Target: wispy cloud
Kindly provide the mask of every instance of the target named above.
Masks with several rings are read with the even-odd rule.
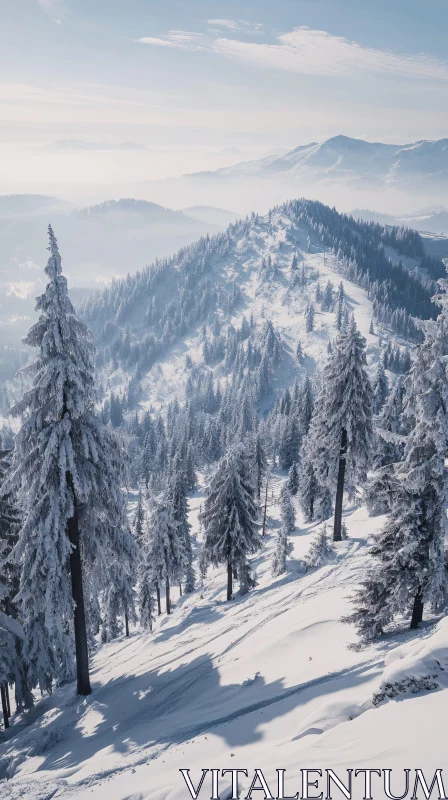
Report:
[[[138,40],[138,42],[145,44],[157,46],[168,47],[176,47],[175,43],[169,40],[155,37],[143,37]]]
[[[211,19],[207,21],[209,25],[215,28],[225,28],[234,32],[241,32],[259,34],[263,29],[263,25],[259,23],[253,24],[244,20],[220,19]]]
[[[289,32],[278,35],[275,43],[250,42],[223,37],[218,34],[208,36],[179,31],[171,31],[157,40],[147,37],[137,40],[144,44],[163,44],[187,51],[204,51],[217,54],[262,68],[275,69],[306,74],[332,77],[355,76],[361,73],[384,74],[417,79],[448,80],[448,61],[434,58],[423,53],[414,55],[398,54],[373,48],[364,47],[346,38],[332,35],[325,31],[310,29],[306,27],[299,27]],[[231,25],[237,25],[231,20],[220,20],[221,24],[226,21],[228,29]]]

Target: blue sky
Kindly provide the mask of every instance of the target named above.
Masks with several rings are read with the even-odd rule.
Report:
[[[120,171],[137,176],[143,165],[148,180],[219,165],[342,133],[374,140],[402,142],[447,136],[448,57],[446,50],[448,0],[374,0],[276,0],[252,2],[200,2],[193,0],[1,0],[0,56],[1,142],[8,161],[0,169],[3,191],[59,185],[65,190],[90,180],[113,186],[120,183]]]

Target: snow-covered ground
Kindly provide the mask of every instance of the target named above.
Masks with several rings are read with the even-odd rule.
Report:
[[[93,694],[87,699],[76,699],[72,685],[39,702],[27,722],[15,722],[1,746],[1,774],[10,778],[0,782],[1,800],[46,800],[60,796],[96,800],[145,800],[149,798],[185,798],[189,797],[180,769],[188,767],[195,786],[205,768],[247,768],[250,776],[239,781],[243,797],[249,787],[255,768],[262,768],[276,795],[276,769],[286,768],[286,793],[293,794],[300,789],[300,768],[331,768],[344,778],[348,767],[404,768],[415,765],[429,771],[442,766],[445,752],[444,738],[440,735],[448,709],[448,693],[441,680],[433,690],[407,690],[374,704],[373,699],[392,675],[422,674],[422,658],[432,668],[448,638],[443,622],[433,637],[431,624],[412,636],[404,627],[378,644],[360,650],[348,647],[357,640],[352,628],[340,621],[350,608],[349,595],[366,568],[369,537],[384,518],[369,518],[364,507],[346,510],[345,519],[350,538],[336,545],[335,555],[322,567],[303,573],[300,559],[306,554],[317,527],[303,525],[298,514],[293,551],[286,576],[272,578],[270,566],[279,514],[275,501],[281,482],[276,478],[270,512],[270,527],[263,552],[256,560],[258,585],[249,595],[225,603],[225,577],[222,569],[210,571],[203,588],[177,600],[171,617],[159,617],[152,635],[133,631],[131,636],[100,647],[92,661]],[[194,523],[202,497],[200,491],[190,500],[191,518]],[[212,796],[208,773],[200,797]],[[405,645],[396,651],[402,671],[397,668],[390,649]],[[219,787],[222,798],[231,778],[228,774]],[[363,797],[361,785],[353,797]]]

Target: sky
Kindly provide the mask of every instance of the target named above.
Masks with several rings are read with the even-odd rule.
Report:
[[[340,134],[376,141],[403,143],[447,136],[448,55],[446,49],[448,0],[375,0],[374,4],[355,0],[226,0],[125,0],[0,0],[0,147],[0,192],[47,192],[68,198],[111,196],[140,181],[152,181],[218,167]]]

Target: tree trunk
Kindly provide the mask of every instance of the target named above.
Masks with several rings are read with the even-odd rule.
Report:
[[[179,594],[181,598],[182,595],[182,586],[180,582],[179,583]]]
[[[168,616],[171,612],[170,601],[170,588],[169,579],[167,576],[166,581],[166,613]]]
[[[158,582],[156,585],[157,607],[158,605],[158,615],[160,616],[162,612],[161,607],[161,601],[160,588]]]
[[[129,637],[129,621],[127,608],[125,608],[125,633],[126,637]]]
[[[422,589],[419,587],[415,596],[414,601],[410,626],[410,630],[415,630],[419,628],[420,623],[422,622],[423,616],[423,606],[424,608]]]
[[[72,596],[75,604],[74,615],[75,648],[76,656],[77,682],[77,691],[80,696],[90,695],[91,691],[89,672],[88,652],[83,587],[81,557],[80,548],[79,515],[75,497],[72,478],[69,473],[68,481],[73,493],[74,503],[74,516],[68,520],[67,527],[68,536],[72,547],[70,558],[70,567],[72,591]]]
[[[232,598],[233,587],[232,568],[230,552],[227,557],[227,599],[229,602]]]
[[[9,717],[8,712],[6,695],[5,684],[2,683],[0,686],[1,699],[4,723],[4,728],[5,730],[9,728]]]
[[[6,699],[7,705],[7,710],[8,716],[10,719],[11,715],[10,698],[8,681],[7,683],[6,681],[5,686]]]
[[[267,473],[266,478],[265,496],[264,505],[263,517],[262,532],[262,536],[264,537],[266,533],[267,512],[268,490],[269,479],[269,475]]]
[[[345,428],[342,428],[341,434],[340,453],[338,473],[336,497],[335,508],[333,541],[342,541],[342,513],[345,475],[347,444],[347,432]]]

